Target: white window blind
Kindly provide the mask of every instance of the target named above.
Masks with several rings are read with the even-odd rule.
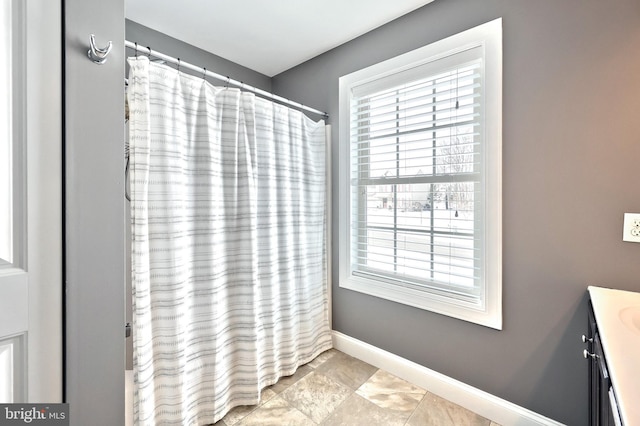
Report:
[[[402,284],[446,291],[458,297],[477,302],[481,288],[481,267],[479,247],[482,243],[481,200],[476,194],[482,189],[482,89],[481,49],[477,48],[442,60],[446,64],[430,63],[405,75],[407,81],[383,90],[368,91],[366,86],[358,88],[359,95],[351,98],[350,140],[351,154],[351,221],[352,267],[355,274],[389,280]]]
[[[340,286],[431,310],[497,328],[501,327],[501,22],[496,20],[452,37],[343,77],[340,81],[341,113],[341,157],[340,232],[343,237],[340,248]]]

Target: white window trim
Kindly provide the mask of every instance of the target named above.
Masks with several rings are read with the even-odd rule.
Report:
[[[502,18],[498,19],[342,77],[339,81],[340,103],[339,130],[340,134],[339,153],[339,287],[348,289],[442,314],[497,329],[502,329]],[[485,265],[483,303],[473,304],[430,292],[353,275],[351,270],[350,187],[350,101],[352,91],[355,87],[479,46],[484,50],[484,106],[485,122],[483,128],[486,147],[485,168],[485,230],[484,253]]]

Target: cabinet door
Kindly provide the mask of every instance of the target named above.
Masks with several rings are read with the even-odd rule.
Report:
[[[589,424],[592,426],[621,426],[621,422],[616,400],[608,370],[605,356],[591,303],[590,302],[588,313],[588,336],[589,338],[587,350],[591,356],[587,356],[589,363]]]
[[[614,391],[612,387],[609,390],[610,411],[609,412],[609,425],[616,426],[622,426],[622,422]]]
[[[589,392],[589,426],[599,426],[599,383],[600,385],[597,360],[592,357],[587,357],[589,365],[588,368]],[[588,317],[588,336],[590,340],[587,343],[587,350],[590,354],[594,353],[593,344],[597,331],[595,319],[591,304],[589,304]]]
[[[599,403],[600,383],[597,362],[595,359],[589,358],[589,375],[590,389],[589,394],[590,402],[589,400],[590,423],[591,426],[599,426],[599,421],[600,415],[599,411],[600,401]]]
[[[597,402],[598,420],[597,425],[605,426],[614,425],[609,398],[609,391],[611,384],[601,343],[599,333],[596,332],[593,341],[595,358],[593,360],[593,364],[595,364],[597,373],[596,379],[597,383]]]

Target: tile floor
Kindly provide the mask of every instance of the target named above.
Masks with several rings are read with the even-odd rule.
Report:
[[[252,425],[269,426],[341,425],[400,426],[466,426],[498,426],[497,424],[464,408],[439,397],[386,372],[333,349],[320,355],[312,362],[300,367],[293,376],[283,378],[263,391],[260,405],[235,408],[214,426],[248,426]]]

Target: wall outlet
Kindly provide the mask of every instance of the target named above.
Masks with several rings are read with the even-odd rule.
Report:
[[[623,236],[623,241],[632,242],[636,242],[640,243],[640,213],[624,213]]]

